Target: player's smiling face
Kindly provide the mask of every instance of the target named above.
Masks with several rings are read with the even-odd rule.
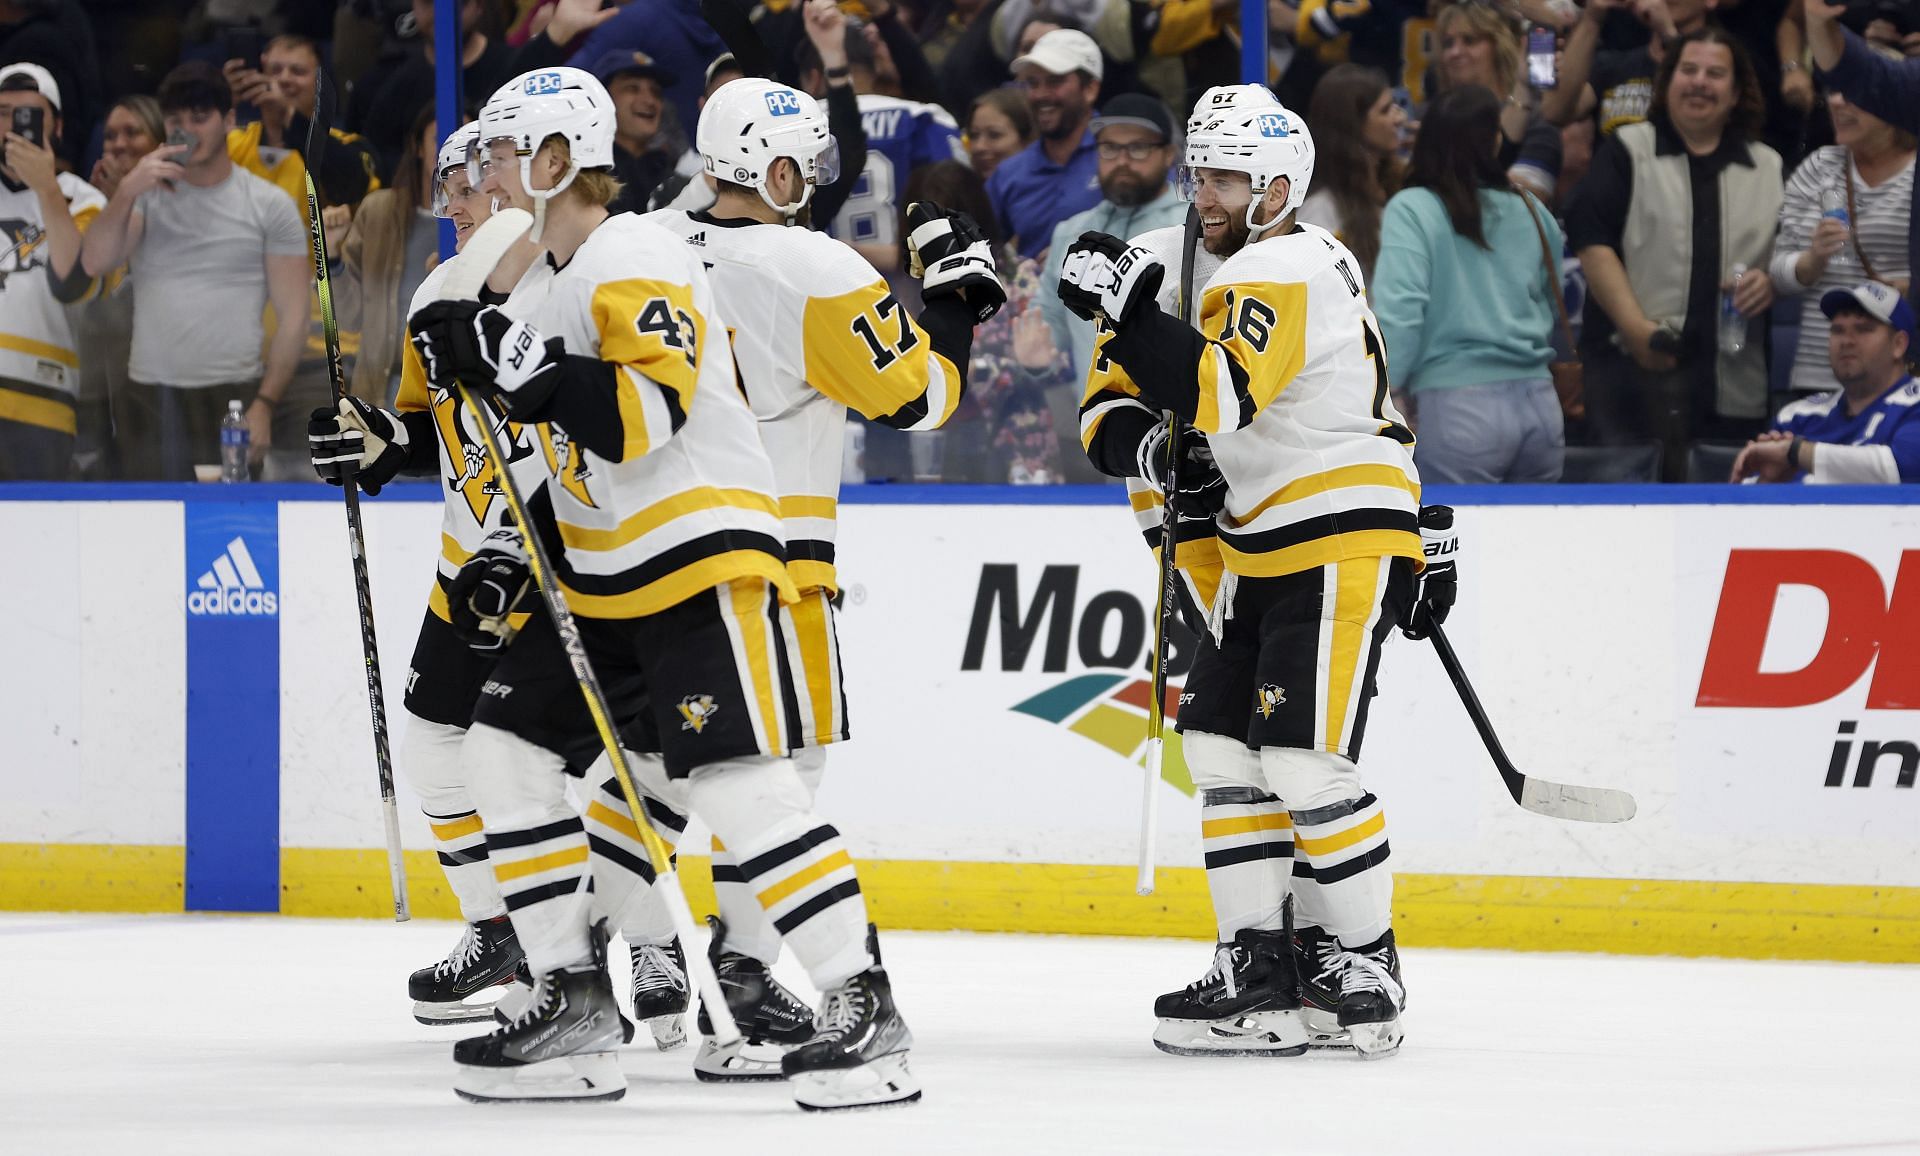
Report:
[[[482,178],[479,188],[482,193],[497,199],[499,204],[532,211],[533,200],[522,185],[519,159],[514,142],[507,137],[491,141],[486,150]]]
[[[1231,254],[1244,244],[1248,233],[1246,221],[1247,209],[1252,197],[1250,177],[1244,173],[1221,169],[1199,168],[1193,171],[1194,190],[1193,203],[1200,217],[1203,244],[1208,251],[1217,255]]]
[[[456,252],[462,249],[474,229],[491,215],[491,198],[472,185],[463,166],[448,170],[443,180],[448,203],[448,214],[454,224]]]

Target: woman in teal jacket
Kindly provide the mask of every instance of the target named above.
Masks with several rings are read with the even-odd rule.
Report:
[[[1565,444],[1562,417],[1549,372],[1556,311],[1538,229],[1544,230],[1556,277],[1564,238],[1552,215],[1539,201],[1512,190],[1499,162],[1501,101],[1483,86],[1468,86],[1444,92],[1428,107],[1414,150],[1407,186],[1387,206],[1370,297],[1387,347],[1390,381],[1409,395],[1418,438],[1416,459],[1423,481],[1449,483],[1558,482]]]

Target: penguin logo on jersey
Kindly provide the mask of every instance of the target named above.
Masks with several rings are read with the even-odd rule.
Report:
[[[1264,684],[1257,689],[1257,708],[1263,719],[1270,718],[1275,709],[1286,702],[1284,689],[1272,684]]]
[[[16,218],[0,220],[0,238],[7,246],[0,254],[0,287],[4,287],[6,277],[11,273],[25,271],[46,264],[41,255],[42,244],[46,236],[45,230],[38,223]]]
[[[485,524],[495,498],[501,493],[499,481],[484,444],[469,426],[470,415],[464,414],[455,394],[436,390],[433,415],[450,459],[460,472],[445,479],[448,489],[461,494],[476,523]],[[521,426],[502,421],[499,434],[509,446],[510,462],[519,462],[535,452],[521,435]]]
[[[702,694],[686,696],[677,706],[683,718],[682,730],[690,730],[697,734],[702,732],[710,719],[720,709],[711,695]]]
[[[556,426],[546,425],[540,443],[549,471],[564,490],[582,505],[591,508],[598,508],[586,485],[593,475],[577,445],[565,432]]]

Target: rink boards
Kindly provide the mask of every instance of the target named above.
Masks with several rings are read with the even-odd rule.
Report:
[[[1463,588],[1449,629],[1511,754],[1530,774],[1633,791],[1640,816],[1622,827],[1581,827],[1521,812],[1506,796],[1436,659],[1423,644],[1395,637],[1384,658],[1361,766],[1389,813],[1398,926],[1409,944],[1713,955],[1920,961],[1920,509],[1897,490],[1580,487],[1429,491],[1461,509]],[[0,531],[9,542],[0,695],[0,908],[153,911],[192,909],[379,916],[389,912],[364,672],[338,494],[313,487],[0,487]],[[841,505],[842,644],[855,740],[833,752],[821,807],[854,843],[875,917],[885,927],[1210,936],[1191,787],[1176,756],[1161,787],[1160,890],[1147,900],[1132,894],[1154,569],[1120,490],[862,487]],[[398,703],[439,546],[437,490],[409,485],[363,505],[394,745],[405,723]],[[400,806],[416,914],[454,915],[402,774]],[[682,857],[697,894],[705,863]]]

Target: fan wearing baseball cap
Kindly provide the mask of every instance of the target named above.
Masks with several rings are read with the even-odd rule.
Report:
[[[1097,145],[1090,127],[1105,67],[1096,41],[1083,32],[1060,27],[1041,36],[1027,53],[1016,58],[1010,68],[1032,104],[1037,137],[1033,144],[999,164],[986,184],[1000,222],[1002,235],[1015,238],[1020,256],[1035,257],[1047,246],[1059,221],[1100,203]]]
[[[1790,403],[1781,410],[1771,429],[1743,448],[1733,467],[1732,481],[1887,484],[1920,482],[1920,384],[1910,375],[1908,362],[1916,342],[1916,320],[1912,307],[1895,289],[1876,281],[1830,291],[1819,302],[1831,325],[1828,354],[1831,370],[1842,388]]]

